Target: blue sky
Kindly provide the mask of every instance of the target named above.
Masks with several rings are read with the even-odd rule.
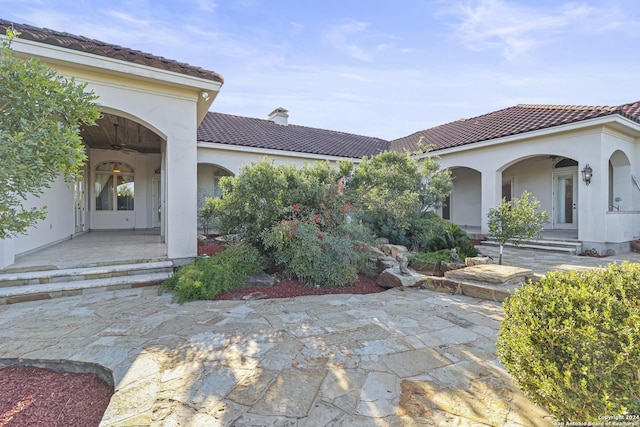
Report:
[[[107,2],[76,0],[0,0],[0,18],[85,36],[200,66],[221,73],[226,81],[211,110],[262,119],[278,106],[289,109],[289,123],[391,139],[395,139],[429,127],[519,104],[617,105],[640,100],[640,3],[636,0],[586,0],[582,1],[520,0],[346,0],[210,1],[114,0]]]

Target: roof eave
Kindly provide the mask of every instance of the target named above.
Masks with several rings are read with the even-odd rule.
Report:
[[[217,149],[227,151],[266,155],[271,156],[275,156],[292,157],[311,160],[323,160],[332,161],[349,160],[355,163],[360,163],[362,158],[347,157],[300,152],[283,150],[279,150],[245,146],[236,145],[202,141],[198,141],[197,147],[202,148],[206,148]]]
[[[116,74],[125,74],[130,77],[146,81],[159,81],[171,86],[185,87],[209,93],[209,106],[222,86],[222,82],[212,80],[153,67],[145,65],[62,47],[24,39],[17,38],[12,41],[11,47],[18,56],[29,57],[36,57],[47,63],[60,65],[89,70],[96,70]]]
[[[416,159],[422,159],[434,154],[440,156],[478,149],[513,142],[523,139],[529,139],[547,136],[561,132],[568,132],[596,126],[613,125],[613,127],[619,130],[628,132],[632,137],[640,137],[640,123],[617,114],[611,115],[584,120],[577,122],[554,126],[546,128],[517,134],[488,140],[471,143],[459,146],[436,150],[415,156]]]

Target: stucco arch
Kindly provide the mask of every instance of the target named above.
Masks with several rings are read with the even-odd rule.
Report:
[[[621,150],[615,150],[609,158],[608,167],[608,193],[609,211],[629,211],[634,209],[633,192],[633,185],[631,177],[631,163],[628,156]]]
[[[221,197],[221,190],[219,184],[220,177],[229,176],[235,176],[232,172],[225,168],[217,164],[203,162],[197,164],[197,208],[199,213],[204,204],[206,199],[211,198]],[[198,228],[202,230],[202,225],[199,217]]]

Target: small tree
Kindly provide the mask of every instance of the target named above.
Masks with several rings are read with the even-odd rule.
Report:
[[[489,236],[499,244],[500,255],[498,264],[502,264],[503,245],[510,242],[518,246],[525,240],[532,239],[538,236],[542,230],[544,224],[549,222],[549,218],[547,212],[539,209],[539,201],[527,191],[524,191],[521,197],[508,202],[504,197],[501,204],[498,208],[489,209],[488,218]]]
[[[452,189],[449,170],[440,170],[437,157],[429,156],[419,161],[413,158],[411,153],[403,153],[388,151],[372,157],[364,157],[347,182],[348,195],[358,210],[358,217],[378,236],[388,238],[395,243],[409,244],[411,231],[424,212],[430,209],[439,207]]]
[[[23,205],[28,196],[38,196],[61,174],[70,181],[79,178],[86,156],[79,130],[81,123],[94,124],[100,114],[95,102],[97,98],[94,94],[85,92],[86,85],[76,85],[73,79],[67,80],[36,59],[23,60],[15,57],[10,45],[12,41],[19,33],[12,29],[7,29],[7,40],[0,41],[0,159],[2,163],[0,170],[0,239],[17,234],[26,233],[26,229],[46,217],[46,206],[26,210]]]

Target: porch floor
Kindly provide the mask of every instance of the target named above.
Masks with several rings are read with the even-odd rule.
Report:
[[[33,252],[17,256],[15,263],[0,271],[62,269],[66,268],[145,260],[158,260],[167,258],[166,246],[163,242],[158,229],[147,229],[145,230],[123,230],[91,231],[77,236],[73,238]]]

